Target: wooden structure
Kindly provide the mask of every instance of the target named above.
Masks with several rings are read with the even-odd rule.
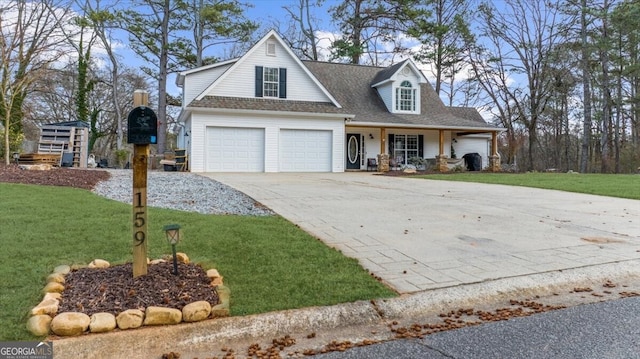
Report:
[[[133,167],[133,214],[132,218],[133,224],[133,276],[134,278],[148,274],[147,263],[147,180],[147,171],[150,148],[149,144],[134,144]],[[148,106],[148,92],[141,90],[135,90],[133,97],[134,107],[144,106]]]
[[[187,158],[185,149],[176,149],[173,151],[169,151],[165,152],[163,160],[160,161],[160,164],[164,166],[164,171],[186,171],[188,167]]]
[[[29,153],[27,154],[21,154],[19,158],[19,163],[24,165],[47,164],[53,166],[59,166],[61,161],[61,154],[45,154]]]
[[[54,164],[62,166],[86,168],[88,160],[88,150],[89,130],[85,123],[76,121],[72,122],[59,123],[42,126],[38,146],[37,155],[56,155],[58,159],[58,163]],[[21,155],[20,161],[26,161],[28,155]],[[31,155],[32,159],[38,157]]]

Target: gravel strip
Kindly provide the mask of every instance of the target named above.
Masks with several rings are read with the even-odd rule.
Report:
[[[275,215],[272,211],[243,193],[216,181],[193,173],[183,172],[154,172],[148,172],[147,183],[147,205],[156,207],[207,214],[222,214],[260,216]],[[132,170],[119,170],[109,169],[110,179],[100,182],[94,187],[93,192],[103,197],[130,204],[132,203]]]

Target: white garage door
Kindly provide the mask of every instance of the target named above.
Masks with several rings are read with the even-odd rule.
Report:
[[[332,168],[332,132],[321,130],[281,130],[280,135],[280,155],[279,160],[281,172],[330,172]]]
[[[206,152],[206,171],[211,172],[264,172],[264,129],[254,128],[207,127]]]

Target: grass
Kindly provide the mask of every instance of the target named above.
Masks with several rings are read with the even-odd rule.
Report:
[[[181,224],[181,241],[178,245],[178,251],[187,253],[193,262],[200,263],[206,268],[217,268],[224,277],[225,284],[231,289],[231,315],[242,315],[395,296],[395,292],[375,280],[357,262],[328,247],[279,216],[259,217],[207,215],[154,208],[148,208],[148,250],[150,258],[158,258],[171,252],[161,228],[166,224],[177,223]],[[57,266],[63,264],[86,264],[97,257],[116,264],[132,261],[131,240],[131,206],[97,196],[88,191],[70,188],[0,183],[0,212],[2,219],[0,234],[0,275],[4,278],[0,283],[0,341],[36,340],[25,328],[29,310],[40,302],[46,277]]]
[[[496,173],[474,172],[455,173],[426,175],[415,176],[421,178],[439,180],[458,181],[521,186],[565,191],[631,199],[640,199],[640,176],[629,174],[589,174],[567,173]]]

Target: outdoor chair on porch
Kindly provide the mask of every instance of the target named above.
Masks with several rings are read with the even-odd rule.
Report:
[[[373,169],[373,171],[377,171],[378,163],[377,165],[377,160],[374,158],[368,158],[367,161],[367,171],[370,171],[368,170]]]
[[[395,158],[390,158],[389,161],[389,169],[392,170],[399,170],[400,167],[399,164],[398,160]]]

